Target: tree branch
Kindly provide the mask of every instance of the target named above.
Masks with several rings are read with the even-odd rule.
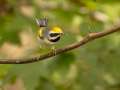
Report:
[[[89,42],[94,40],[105,36],[113,33],[116,32],[120,31],[120,24],[116,24],[118,25],[115,25],[108,29],[100,32],[95,33],[91,33],[85,36],[85,38],[84,36],[82,40],[76,43],[71,44],[66,46],[62,48],[56,49],[56,54],[53,52],[52,51],[45,54],[43,54],[39,56],[28,58],[23,58],[9,59],[0,59],[0,64],[23,64],[32,63],[45,60],[48,58],[53,57],[64,52],[66,52],[79,47],[84,45]]]

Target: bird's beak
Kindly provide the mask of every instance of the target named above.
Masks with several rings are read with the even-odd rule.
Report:
[[[60,35],[64,35],[63,31],[61,34],[60,32]]]

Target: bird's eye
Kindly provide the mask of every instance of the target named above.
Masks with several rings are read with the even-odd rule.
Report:
[[[60,35],[57,33],[50,33],[50,36],[53,37]]]

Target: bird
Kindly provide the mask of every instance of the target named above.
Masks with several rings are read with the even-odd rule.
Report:
[[[50,27],[48,25],[48,19],[47,18],[43,18],[41,19],[36,19],[36,22],[39,27],[37,35],[39,40],[48,45],[52,46],[52,49],[56,54],[55,50],[55,46],[57,42],[59,42],[63,34],[64,34],[62,29],[58,26],[54,26]]]

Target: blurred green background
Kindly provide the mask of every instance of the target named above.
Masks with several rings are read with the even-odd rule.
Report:
[[[30,57],[42,54],[51,50],[46,47],[40,48],[40,43],[36,40],[37,36],[36,35],[38,28],[35,22],[34,18],[40,18],[47,17],[49,20],[49,25],[51,26],[58,25],[63,29],[65,33],[60,42],[56,44],[56,48],[60,48],[72,43],[79,41],[82,37],[91,32],[97,32],[101,31],[117,22],[119,22],[120,18],[120,0],[0,0],[0,58],[11,58],[26,57]],[[74,50],[70,51],[49,59],[44,61],[30,64],[18,65],[0,65],[0,90],[120,90],[120,32],[119,32],[94,41]]]

